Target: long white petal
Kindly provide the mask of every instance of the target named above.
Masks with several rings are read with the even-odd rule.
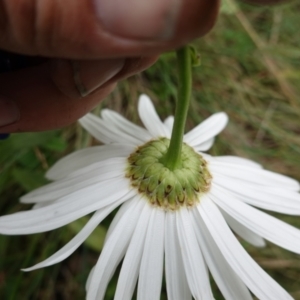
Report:
[[[134,146],[130,145],[123,144],[121,145],[110,145],[96,146],[80,150],[68,155],[57,162],[46,172],[46,177],[51,180],[58,180],[63,178],[71,174],[75,171],[83,168],[87,166],[110,158],[119,157],[127,157],[134,150]]]
[[[90,219],[77,235],[62,248],[51,256],[45,260],[29,268],[23,269],[23,271],[30,271],[34,270],[55,264],[65,259],[73,253],[88,237],[99,224],[111,211],[117,207],[120,203],[118,201],[113,204],[107,206],[102,209],[97,211]]]
[[[206,262],[212,275],[224,297],[228,300],[252,300],[252,296],[246,286],[232,269],[227,262],[211,236],[201,218],[196,208],[190,214],[193,221],[198,242],[204,256]]]
[[[180,246],[182,253],[183,261],[188,283],[193,296],[196,299],[208,300],[213,298],[206,266],[200,249],[195,234],[190,218],[189,214],[186,208],[182,208],[178,211],[176,211],[177,227],[178,234]]]
[[[104,121],[108,123],[108,125],[116,127],[119,130],[138,139],[139,139],[141,143],[144,143],[151,139],[151,136],[147,130],[141,127],[136,125],[125,118],[119,114],[111,110],[107,109],[104,109],[101,111],[101,115]]]
[[[263,187],[252,184],[248,184],[245,182],[236,182],[236,180],[227,178],[224,176],[214,176],[214,182],[217,186],[223,190],[227,191],[236,198],[242,201],[247,203],[267,210],[274,211],[281,213],[293,215],[300,215],[300,193],[275,186],[271,187]]]
[[[214,189],[211,196],[215,203],[217,204],[225,211],[240,223],[247,227],[254,232],[275,244],[290,251],[300,254],[300,230],[276,218],[258,210],[240,201],[218,189]]]
[[[230,164],[238,165],[242,165],[255,168],[262,169],[262,166],[259,164],[249,159],[236,156],[232,156],[228,155],[229,156],[215,156],[214,155],[213,160]]]
[[[144,248],[145,239],[150,218],[152,209],[148,207],[148,203],[142,199],[138,200],[144,203],[144,207],[137,224],[124,259],[122,265],[115,294],[114,300],[131,300],[134,292],[140,268],[141,260]]]
[[[20,201],[23,203],[31,203],[47,201],[60,198],[77,191],[83,188],[99,184],[104,181],[110,180],[114,178],[120,177],[124,177],[126,162],[125,158],[119,158],[115,158],[106,160],[92,165],[80,170],[84,173],[76,176],[68,177],[59,181],[54,182],[42,187],[35,190],[21,197]]]
[[[135,198],[131,201],[127,201],[121,205],[113,219],[109,226],[108,230],[107,230],[104,242],[105,243],[113,232],[114,232],[115,228],[116,227],[123,216],[123,215],[128,209],[130,207],[135,204],[132,204],[132,201],[135,201],[136,203],[141,200],[139,195],[136,195],[132,198]]]
[[[85,187],[92,186],[111,179],[119,177],[124,177],[126,162],[125,158],[117,158],[110,159],[93,164],[82,169],[76,171],[73,175],[66,178],[49,184],[45,186],[39,188],[21,197],[20,201],[23,203],[32,203],[39,202],[48,201],[62,197],[81,189]]]
[[[209,140],[213,138],[222,131],[225,127],[228,121],[228,117],[224,112],[220,112],[214,114],[205,120],[189,132],[184,136],[184,142],[192,146],[196,146],[204,143]]]
[[[107,144],[113,143],[122,144],[122,143],[129,144],[138,145],[141,143],[140,140],[134,137],[123,132],[120,132],[117,128],[109,126],[105,121],[98,117],[90,113],[79,119],[80,124],[93,136],[100,141]]]
[[[209,169],[211,172],[211,174],[219,174],[224,176],[235,180],[244,181],[248,183],[253,183],[260,186],[276,186],[280,187],[294,191],[299,191],[299,183],[295,180],[286,176],[269,171],[251,167],[253,166],[239,165],[225,162],[221,162],[214,159],[210,159],[209,165]]]
[[[51,200],[53,201],[48,201],[37,203],[34,204],[31,209],[33,210],[48,206],[53,204],[57,201],[55,200]]]
[[[193,146],[196,151],[207,151],[213,146],[215,139],[216,138],[212,138],[196,146]]]
[[[235,219],[233,218],[222,209],[220,209],[221,212],[224,218],[229,225],[233,231],[246,241],[256,247],[265,247],[266,243],[264,239],[262,237],[255,233],[251,230],[243,225]]]
[[[171,135],[171,133],[173,128],[174,122],[174,116],[168,116],[164,121],[164,123],[169,130]]]
[[[151,213],[145,241],[144,252],[143,250],[138,283],[137,300],[158,300],[160,299],[163,271],[164,243],[164,234],[165,212],[162,210],[153,208]]]
[[[166,283],[167,289],[168,299],[177,300],[191,300],[192,296],[188,285],[183,263],[176,227],[176,217],[174,212],[166,212],[165,229],[165,261]]]
[[[232,268],[258,299],[269,300],[286,300],[293,298],[269,276],[265,271],[260,268],[239,243],[229,228],[221,213],[212,200],[207,197],[202,197],[200,205],[198,205],[199,212],[207,228],[224,257]]]
[[[141,95],[139,99],[138,108],[139,115],[144,125],[152,136],[153,137],[157,138],[158,137],[170,137],[170,132],[165,124],[162,122],[157,114],[153,104],[150,99],[147,95]]]
[[[123,215],[116,227],[114,231],[104,245],[103,249],[97,263],[92,277],[90,283],[89,288],[87,292],[87,300],[96,300],[103,299],[106,289],[108,283],[114,273],[116,268],[123,257],[125,253],[132,235],[135,228],[143,206],[141,202],[136,202],[134,198],[132,202],[131,200],[131,205]]]
[[[97,172],[98,170],[98,175],[107,172],[108,174],[107,178],[109,179],[109,170],[112,169],[118,169],[122,170],[123,174],[122,175],[124,178],[124,173],[126,169],[127,165],[127,157],[119,157],[115,156],[115,157],[100,161],[86,166],[73,172],[70,174],[64,179],[80,178],[78,177],[88,176],[89,173],[94,171]]]
[[[95,268],[95,266],[94,266],[89,273],[86,283],[85,288],[87,292],[89,288],[90,287],[91,279],[92,279]]]
[[[84,128],[94,137],[99,141],[104,142],[102,143],[109,144],[114,142],[114,140],[111,136],[111,132],[107,131],[103,126],[104,121],[99,118],[101,117],[98,117],[90,113],[87,114],[81,118],[79,120],[80,125]]]
[[[102,208],[122,198],[125,201],[131,198],[136,193],[131,190],[127,181],[128,180],[123,179],[115,179],[101,183],[92,188],[88,187],[76,192],[62,198],[61,201],[45,207],[29,211],[20,212],[5,216],[0,217],[0,233],[12,235],[17,234],[29,234],[42,232],[52,230],[58,228],[92,212]]]

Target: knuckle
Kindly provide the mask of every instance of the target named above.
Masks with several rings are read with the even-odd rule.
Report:
[[[50,56],[65,56],[78,51],[85,47],[87,47],[85,42],[88,38],[88,34],[84,34],[84,31],[90,28],[91,20],[87,21],[86,6],[87,1],[83,1],[67,0],[63,1],[59,0],[47,0],[43,1],[43,5],[40,4],[41,0],[35,0],[38,4],[35,12],[32,41],[39,54]]]
[[[34,1],[18,0],[2,0],[1,3],[1,14],[0,30],[2,38],[1,39],[1,45],[9,47],[13,50],[17,49],[21,49],[26,52],[30,52],[30,45],[32,44],[34,17],[35,8]]]
[[[68,0],[64,1],[56,0],[0,0],[0,47],[25,53],[36,55],[57,55],[57,52],[62,52],[61,49],[71,49],[80,41],[77,30],[81,11],[74,1]]]
[[[3,1],[0,1],[0,44],[2,44],[2,40],[3,42],[6,38],[7,27],[8,21],[6,9],[5,4]]]

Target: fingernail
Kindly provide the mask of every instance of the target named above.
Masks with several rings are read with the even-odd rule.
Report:
[[[2,127],[13,123],[19,120],[20,116],[20,113],[18,108],[16,104],[11,100],[5,97],[1,96],[0,97],[0,127]]]
[[[118,35],[131,38],[154,39],[170,39],[173,35],[176,24],[177,17],[181,0],[126,0],[128,1],[120,0],[94,0],[97,14],[104,27],[111,32]]]
[[[109,59],[111,60],[91,61],[72,61],[73,72],[74,80],[76,87],[78,91],[82,97],[86,96],[96,90],[108,81],[118,73],[120,72],[123,67],[125,63],[125,59]]]

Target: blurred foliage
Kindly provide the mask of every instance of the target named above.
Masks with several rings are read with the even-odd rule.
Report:
[[[189,113],[188,130],[212,113],[221,110],[227,112],[231,121],[225,130],[218,138],[211,152],[216,155],[231,154],[249,158],[258,161],[267,168],[293,177],[300,180],[300,165],[299,161],[300,147],[300,70],[299,4],[296,0],[290,4],[269,8],[252,6],[244,4],[238,5],[232,0],[224,0],[220,17],[213,31],[194,45],[201,55],[201,66],[194,69],[194,81],[193,100]],[[29,236],[13,237],[0,236],[0,299],[44,299],[85,299],[85,282],[90,270],[96,262],[105,237],[106,231],[113,217],[111,214],[84,244],[69,258],[60,264],[28,273],[21,272],[20,268],[34,265],[52,254],[74,236],[88,219],[84,218],[62,228],[46,233]],[[96,143],[77,123],[62,130],[42,133],[13,134],[8,140],[0,141],[0,209],[2,215],[27,209],[17,201],[21,195],[45,183],[44,172],[58,159],[73,151]],[[155,65],[145,72],[120,83],[118,87],[94,112],[98,112],[103,107],[108,107],[118,111],[132,121],[140,124],[137,114],[136,106],[139,93],[148,93],[152,98],[162,119],[173,113],[176,94],[176,80],[175,57],[173,53],[165,53]],[[265,270],[297,299],[300,299],[300,257],[269,243],[265,249],[257,249],[243,242],[244,246]],[[106,293],[106,300],[113,299],[117,278],[115,274]],[[285,221],[300,228],[300,219],[296,217],[276,215]],[[212,284],[216,292],[216,299],[223,299],[214,283]],[[164,289],[161,299],[167,299]]]

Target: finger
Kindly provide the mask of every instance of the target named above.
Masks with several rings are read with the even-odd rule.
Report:
[[[83,60],[68,60],[56,59],[51,62],[51,76],[56,85],[62,93],[72,98],[78,98],[85,97],[104,85],[111,82],[112,77],[114,82],[119,81],[145,69],[151,65],[157,60],[158,56],[152,56],[148,57],[143,57],[128,59],[120,59],[98,60],[87,61]]]
[[[156,54],[180,46],[197,37],[204,35],[212,28],[218,12],[219,0],[93,0],[45,0],[41,1],[31,0],[1,0],[0,5],[0,48],[25,54],[82,59],[92,59]]]
[[[71,64],[67,63],[56,69],[51,69],[51,62],[45,63],[39,66],[8,73],[4,74],[0,74],[0,133],[5,133],[29,131],[40,131],[58,128],[71,124],[93,108],[112,91],[116,83],[119,79],[127,77],[148,67],[156,60],[156,57],[145,57],[125,60],[122,68],[116,72],[112,70],[108,77],[104,80],[105,77],[109,72],[106,64],[104,71],[100,68],[97,73],[95,69],[91,70],[93,74],[102,77],[102,83],[95,88],[88,90],[86,97],[82,98],[74,80],[74,73]],[[91,87],[95,83],[94,79],[90,84],[91,77],[85,64],[91,65],[89,61],[77,61],[84,72],[78,74],[85,74],[81,78],[83,86]],[[93,63],[100,65],[99,61]],[[106,75],[102,75],[102,70]]]

